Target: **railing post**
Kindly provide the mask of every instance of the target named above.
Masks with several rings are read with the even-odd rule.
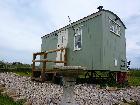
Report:
[[[65,51],[64,56],[64,63],[65,61],[64,66],[68,65],[67,64],[67,49],[65,47],[64,53]]]
[[[63,49],[61,49],[60,52],[60,61],[64,60],[62,59],[63,57],[62,58],[63,53]]]
[[[43,81],[45,81],[45,73],[47,69],[46,64],[47,62],[60,63],[64,63],[64,66],[68,65],[67,64],[67,49],[66,48],[63,48],[59,49],[51,50],[47,52],[33,53],[33,58],[32,63],[33,61],[32,68],[32,77],[34,77],[35,66],[35,62],[42,62],[43,64],[41,70],[41,76],[40,80]],[[60,51],[61,53],[62,55],[61,55],[61,60],[59,61],[52,60],[48,60],[46,59],[48,54],[53,52],[57,52]],[[37,55],[42,55],[43,57],[43,59],[41,60],[35,60]],[[62,60],[62,56],[63,55],[64,59],[63,57],[63,59]]]
[[[45,81],[45,73],[46,67],[46,63],[47,62],[43,61],[43,65],[41,73],[41,77],[42,81]],[[43,59],[46,59],[47,57],[47,53],[44,53],[43,55]]]
[[[34,77],[35,66],[35,62],[33,62],[32,65],[32,77]],[[36,58],[36,54],[33,54],[33,60],[37,59]]]

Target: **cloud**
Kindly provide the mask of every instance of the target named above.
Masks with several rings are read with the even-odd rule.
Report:
[[[127,59],[132,62],[131,63],[130,67],[135,68],[139,68],[140,62],[140,54],[139,54],[135,52],[140,52],[140,49],[134,49],[136,50],[131,50],[127,52]]]
[[[111,0],[101,1],[93,0],[95,1],[89,0],[90,1],[83,0],[79,0],[73,1],[74,0],[69,1],[63,0],[56,1],[58,0],[45,1],[47,0],[42,0],[41,7],[42,7],[44,11],[49,12],[50,16],[52,20],[55,24],[57,29],[67,24],[69,24],[67,16],[70,16],[71,20],[74,21],[84,17],[97,11],[97,9],[96,9],[99,5],[103,5],[105,9],[113,11],[116,14],[122,19],[125,24],[127,28],[126,32],[127,50],[127,59],[132,61],[132,67],[139,67],[140,63],[135,60],[140,56],[140,46],[138,46],[137,42],[139,41],[140,37],[139,33],[140,33],[139,29],[140,19],[140,1],[138,0],[129,1],[127,0],[122,1],[122,0],[113,1]]]
[[[136,45],[140,46],[140,42],[136,42]]]
[[[72,0],[68,1],[64,0],[41,0],[41,6],[43,11],[48,13],[51,17],[56,26],[60,28],[62,26],[68,24],[68,20],[67,16],[70,16],[73,22],[88,15],[97,11],[97,7],[100,5],[103,5],[105,9],[111,10],[112,11],[122,18],[124,20],[129,17],[138,13],[139,13],[140,9],[140,4],[139,0],[127,1],[129,0],[115,0],[117,1],[108,0],[104,1],[92,0],[85,1],[87,0]]]
[[[7,0],[5,1],[0,1],[0,14],[1,12],[0,21],[0,50],[1,48],[0,54],[2,59],[7,58],[7,56],[10,56],[12,57],[7,61],[13,61],[12,58],[13,60],[16,56],[19,61],[22,60],[19,58],[24,58],[24,62],[30,62],[31,64],[31,59],[30,60],[25,58],[28,58],[26,57],[33,58],[28,55],[32,56],[32,53],[35,51],[39,51],[40,49],[41,43],[41,39],[40,37],[44,35],[47,32],[46,27],[48,25],[43,23],[43,19],[39,18],[39,16],[37,16],[33,15],[32,11],[33,7],[32,6],[26,7],[22,4],[19,4],[16,0],[13,2]],[[26,55],[27,54],[28,56],[22,57],[22,55]],[[7,53],[9,53],[12,52],[10,55]],[[48,27],[48,31],[49,29],[51,27]],[[6,50],[2,49],[4,48],[8,50]],[[24,52],[25,52],[25,54],[21,53]],[[12,56],[13,54],[15,56]],[[41,13],[40,16],[41,18]],[[40,20],[42,21],[39,21]]]
[[[56,0],[42,0],[41,3],[42,10],[43,10],[45,14],[45,12],[49,13],[50,16],[52,20],[55,24],[55,28],[57,29],[62,27],[68,24],[69,24],[68,17],[69,15],[72,21],[73,22],[84,17],[93,13],[94,11],[95,13],[97,9],[96,9],[99,3],[99,1],[95,1],[89,0],[90,1],[82,0],[58,0],[60,1]]]
[[[126,23],[127,27],[126,34],[127,41],[126,39],[127,45],[127,56],[128,60],[131,60],[132,62],[132,67],[138,67],[136,68],[140,67],[140,58],[139,60],[140,56],[140,32],[139,28],[140,20],[140,16],[139,12],[136,14],[132,15],[125,20],[127,24]]]
[[[5,47],[0,47],[1,51],[0,50],[0,55],[3,55],[1,56],[0,56],[0,60],[3,60],[7,62],[7,61],[10,62],[15,62],[15,61],[19,62],[26,63],[30,64],[32,59],[32,51],[22,50],[16,50],[12,48],[7,47],[9,48]]]
[[[138,0],[132,0],[134,1],[126,0],[115,0],[117,1],[109,0],[104,1],[102,0],[87,0],[33,0],[1,0],[0,3],[0,61],[1,59],[5,59],[8,61],[12,61],[16,60],[24,62],[31,63],[32,57],[32,53],[38,51],[40,51],[41,43],[41,37],[46,34],[49,33],[66,25],[69,24],[68,17],[69,16],[73,22],[97,11],[97,7],[100,5],[103,5],[105,10],[106,9],[112,11],[116,14],[122,19],[125,24],[127,28],[126,32],[127,50],[127,59],[132,61],[132,67],[139,67],[140,65],[139,61],[140,55],[140,40],[139,42],[140,36],[140,32],[139,28],[140,20],[140,1]],[[10,53],[10,57],[8,56]]]

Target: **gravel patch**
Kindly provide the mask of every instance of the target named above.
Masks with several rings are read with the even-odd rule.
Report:
[[[45,83],[33,82],[30,77],[20,76],[14,73],[0,73],[0,84],[3,84],[7,90],[14,91],[16,95],[20,97],[21,98],[25,98],[34,105],[60,105],[61,100],[63,92],[63,87],[52,83]],[[121,89],[113,90],[105,89],[101,89],[95,86],[95,85],[79,84],[81,85],[76,85],[74,89],[74,97],[76,101],[77,105],[108,105],[119,104],[125,101],[126,102],[138,101],[137,102],[137,104],[140,100],[140,87],[133,87]]]

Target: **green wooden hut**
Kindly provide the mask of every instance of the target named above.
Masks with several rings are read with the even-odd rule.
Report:
[[[63,47],[68,49],[67,54],[67,65],[70,66],[79,66],[84,67],[88,70],[104,70],[117,71],[121,71],[126,70],[126,47],[125,30],[126,28],[124,24],[118,16],[112,12],[108,10],[105,10],[99,7],[99,11],[81,19],[53,32],[42,37],[41,51],[44,52],[49,50],[58,49]],[[48,56],[48,59],[55,60],[60,60],[60,55],[64,56],[59,52],[55,53]],[[48,64],[48,68],[52,68],[54,64],[49,63],[51,64]],[[60,65],[64,65],[62,64],[57,64]]]
[[[127,68],[126,51],[126,44],[125,31],[126,27],[122,21],[117,15],[112,12],[108,10],[103,9],[103,7],[99,6],[97,12],[83,18],[66,26],[46,35],[42,37],[41,52],[46,52],[55,49],[67,48],[67,52],[66,56],[67,58],[67,62],[65,66],[65,63],[56,62],[54,63],[50,62],[45,65],[48,69],[52,69],[57,66],[58,67],[62,67],[66,66],[70,68],[75,68],[79,69],[79,68],[84,70],[93,71],[99,70],[100,71],[122,71],[126,72]],[[60,61],[64,60],[64,57],[66,52],[56,51],[58,52],[52,53],[47,55],[47,59],[51,61]],[[43,59],[43,57],[40,58]]]

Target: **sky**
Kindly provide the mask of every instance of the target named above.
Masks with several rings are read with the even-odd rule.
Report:
[[[93,13],[98,11],[97,7],[101,5],[105,8],[103,9],[109,10],[113,12],[119,16],[126,26],[127,27],[126,31],[127,59],[131,61],[131,67],[135,67],[136,68],[140,67],[140,1],[138,0],[0,0],[0,60],[3,60],[7,62],[12,62],[19,61],[19,62],[31,64],[32,58],[32,53],[35,52],[39,52],[41,49],[41,37],[48,33],[49,33],[64,26],[69,24],[68,16],[70,16],[72,22],[73,22]]]

